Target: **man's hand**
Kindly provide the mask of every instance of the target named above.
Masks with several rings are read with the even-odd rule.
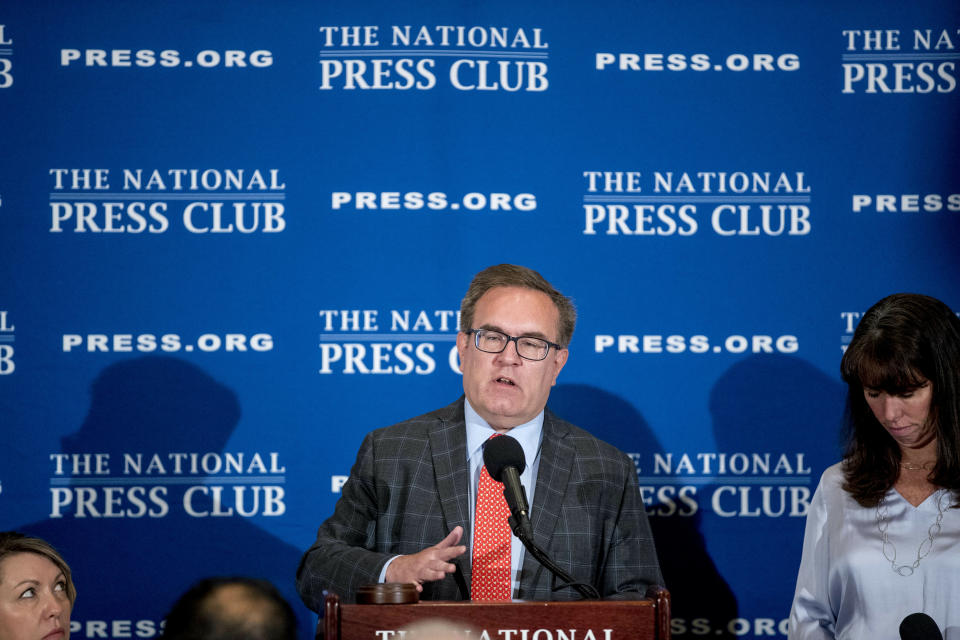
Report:
[[[418,591],[422,593],[422,582],[433,581],[444,578],[446,574],[453,573],[457,568],[450,560],[465,553],[467,547],[458,544],[462,536],[462,527],[456,526],[449,535],[436,545],[427,548],[415,554],[397,556],[387,569],[385,580],[389,582],[414,583]]]

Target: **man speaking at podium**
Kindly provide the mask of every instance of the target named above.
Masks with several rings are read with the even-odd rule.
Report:
[[[366,435],[333,515],[319,527],[317,540],[302,558],[297,574],[298,591],[309,608],[322,611],[324,589],[335,593],[348,602],[354,601],[358,587],[379,582],[413,583],[426,600],[573,600],[582,597],[540,564],[511,533],[502,485],[491,478],[484,465],[483,450],[489,438],[505,434],[519,441],[526,464],[517,471],[529,501],[534,543],[578,584],[592,586],[601,597],[642,597],[648,586],[662,584],[654,544],[639,490],[634,464],[625,454],[556,416],[545,408],[550,391],[566,361],[576,315],[572,302],[532,269],[512,265],[496,265],[476,274],[462,302],[457,347],[463,373],[464,396],[449,406]]]

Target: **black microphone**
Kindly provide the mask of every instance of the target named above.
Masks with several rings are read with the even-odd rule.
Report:
[[[910,614],[904,618],[899,627],[900,636],[902,640],[943,640],[942,633],[934,620],[927,614],[918,612]]]
[[[516,536],[522,540],[526,534],[532,538],[532,527],[529,520],[529,507],[524,488],[520,480],[520,474],[525,470],[526,466],[523,450],[518,441],[509,436],[500,436],[489,439],[484,448],[483,460],[489,474],[496,481],[504,484],[504,496],[511,513],[512,527]]]

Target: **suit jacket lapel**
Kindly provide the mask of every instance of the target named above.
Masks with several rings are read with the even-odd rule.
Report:
[[[534,540],[541,549],[547,551],[557,524],[565,491],[568,487],[568,482],[574,458],[574,449],[567,441],[568,429],[549,410],[545,410],[541,450],[534,497],[534,503],[531,507],[531,522],[534,532]],[[539,573],[545,570],[531,554],[525,554],[523,575],[532,577],[523,581],[521,597],[529,597],[529,591],[539,580]]]
[[[461,526],[464,532],[460,543],[470,548],[469,503],[469,473],[466,462],[466,437],[463,398],[436,413],[441,424],[429,434],[436,484],[442,511],[447,525],[447,532],[451,531],[457,526]],[[466,585],[470,584],[471,575],[469,558],[461,557],[453,561],[460,569]],[[469,598],[469,593],[463,593],[465,598]],[[459,585],[462,593],[465,585]]]

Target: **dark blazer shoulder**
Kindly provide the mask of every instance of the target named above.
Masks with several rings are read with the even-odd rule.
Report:
[[[367,434],[366,439],[367,443],[377,449],[386,449],[391,450],[399,446],[408,447],[425,447],[427,443],[441,435],[464,425],[463,397],[449,405],[392,425],[376,429]]]
[[[419,433],[427,434],[433,429],[447,425],[464,422],[463,397],[449,405],[394,424],[373,430],[368,435],[375,440],[399,435],[414,436]]]
[[[562,439],[565,444],[572,448],[578,458],[593,459],[604,461],[605,465],[621,468],[623,472],[632,472],[635,468],[634,462],[622,451],[613,445],[598,438],[589,432],[553,414],[550,410],[545,409],[544,438],[548,437]]]

